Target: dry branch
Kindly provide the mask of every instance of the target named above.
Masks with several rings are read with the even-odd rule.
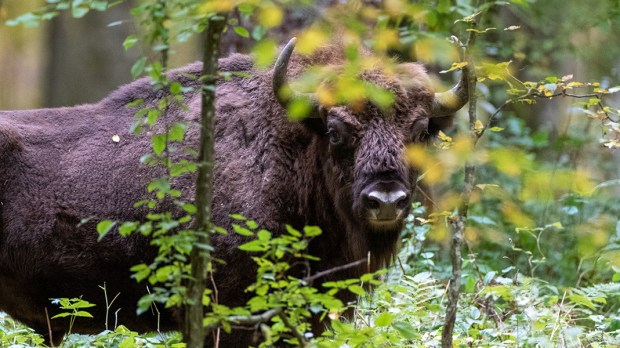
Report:
[[[465,184],[461,194],[460,203],[456,215],[450,216],[447,220],[451,234],[451,246],[452,274],[448,289],[448,305],[446,311],[446,315],[442,332],[442,348],[453,348],[453,333],[456,317],[460,292],[462,265],[461,251],[463,242],[463,233],[466,225],[468,209],[471,196],[474,187],[475,173],[475,166],[469,162],[465,164],[464,175]],[[469,34],[465,49],[465,58],[467,65],[462,73],[466,74],[468,83],[469,118],[470,134],[474,142],[478,139],[475,127],[477,121],[476,104],[477,106],[476,88],[477,76],[476,78],[475,66],[472,59],[471,50],[475,43],[476,33],[473,29]],[[476,24],[472,23],[472,30]]]

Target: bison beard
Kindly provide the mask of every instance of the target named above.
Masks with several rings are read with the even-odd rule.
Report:
[[[423,141],[451,122],[451,117],[432,118],[438,100],[428,88],[428,78],[423,68],[415,64],[399,64],[396,75],[389,77],[376,70],[362,72],[362,78],[392,91],[396,101],[390,111],[383,111],[367,102],[361,111],[344,106],[320,107],[314,118],[299,122],[288,121],[283,105],[288,101],[274,95],[272,83],[273,71],[259,71],[247,55],[233,55],[219,61],[220,72],[247,72],[249,77],[237,76],[217,82],[213,221],[217,226],[230,227],[230,213],[239,213],[256,220],[262,227],[279,234],[287,222],[298,229],[306,225],[319,225],[324,233],[310,243],[310,254],[321,258],[311,266],[314,274],[370,256],[373,270],[389,262],[395,250],[404,215],[408,213],[417,173],[406,165],[403,155],[406,143]],[[135,111],[125,105],[140,98],[149,106],[161,101],[162,91],[154,92],[148,79],[141,79],[122,87],[97,104],[64,108],[0,112],[0,309],[47,337],[48,329],[46,310],[51,317],[58,311],[49,298],[80,297],[98,305],[90,310],[95,319],[76,320],[73,332],[94,333],[104,330],[105,302],[99,286],[105,283],[109,297],[121,293],[110,312],[118,311],[118,322],[138,331],[156,330],[157,318],[149,313],[136,317],[136,301],[146,293],[146,286],[130,279],[130,266],[151,260],[157,251],[140,235],[123,238],[113,232],[97,243],[96,220],[140,221],[146,211],[132,207],[136,201],[148,197],[145,188],[150,179],[164,174],[163,169],[141,165],[139,159],[150,150],[149,133],[135,135],[129,132]],[[231,306],[243,305],[249,296],[243,290],[254,280],[254,265],[248,254],[237,249],[244,239],[232,233],[214,236],[215,257],[226,261],[214,273],[221,303]],[[198,142],[200,95],[196,93],[185,95],[189,111],[171,106],[164,122],[188,122],[187,144],[195,147]],[[314,64],[338,67],[344,60],[342,49],[327,47],[308,57],[292,56],[287,75],[295,77]],[[198,63],[170,72],[170,79],[199,90],[195,77],[202,69]],[[252,333],[245,331],[222,336],[221,347],[240,347],[251,343]],[[160,330],[177,330],[179,316],[172,311],[162,311]],[[188,175],[173,179],[173,185],[188,195],[193,191],[194,177]],[[328,275],[319,282],[358,276],[367,270],[365,266]],[[68,327],[68,321],[50,320],[53,339],[59,340]],[[286,86],[286,69],[279,85]],[[78,224],[82,219],[95,217],[86,224]],[[120,142],[112,141],[112,135],[119,135]]]

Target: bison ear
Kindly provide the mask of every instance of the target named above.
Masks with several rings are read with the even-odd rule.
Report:
[[[306,127],[308,129],[312,132],[321,135],[325,135],[327,131],[327,128],[325,123],[322,118],[305,118],[302,122]]]
[[[314,133],[321,135],[325,135],[327,131],[326,121],[327,117],[327,109],[323,107],[319,106],[315,111],[315,113],[311,116],[306,117],[302,122],[306,127],[309,130]]]
[[[441,117],[429,118],[428,131],[432,136],[436,136],[440,131],[444,131],[452,127],[455,115],[448,115],[450,116]]]

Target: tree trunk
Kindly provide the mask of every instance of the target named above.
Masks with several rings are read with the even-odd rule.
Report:
[[[51,21],[47,35],[47,63],[45,64],[43,105],[47,107],[65,106],[98,101],[121,84],[131,81],[130,69],[133,63],[138,57],[140,52],[136,50],[125,51],[121,46],[126,36],[136,33],[129,11],[132,6],[131,2],[124,2],[103,12],[92,11],[83,18],[72,18],[69,11],[64,11]],[[119,25],[107,26],[111,23],[121,21]]]

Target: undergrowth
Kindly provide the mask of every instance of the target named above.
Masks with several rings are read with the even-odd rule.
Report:
[[[576,287],[561,286],[542,279],[528,276],[511,267],[497,272],[489,261],[470,253],[464,263],[463,285],[456,325],[454,342],[457,347],[614,347],[620,345],[620,282],[609,282]],[[403,233],[403,244],[394,264],[383,277],[381,283],[374,290],[361,297],[352,320],[332,318],[332,329],[309,342],[309,346],[324,347],[439,347],[446,302],[445,291],[447,287],[437,249],[427,241],[430,229],[428,224],[418,224],[413,215],[408,218],[407,227]],[[61,347],[183,347],[181,334],[176,332],[139,334],[119,324],[112,330],[106,330],[97,335],[69,334],[62,342]],[[4,314],[0,314],[0,347],[38,347],[43,345],[43,338]],[[423,208],[416,204],[413,214],[423,214]]]

